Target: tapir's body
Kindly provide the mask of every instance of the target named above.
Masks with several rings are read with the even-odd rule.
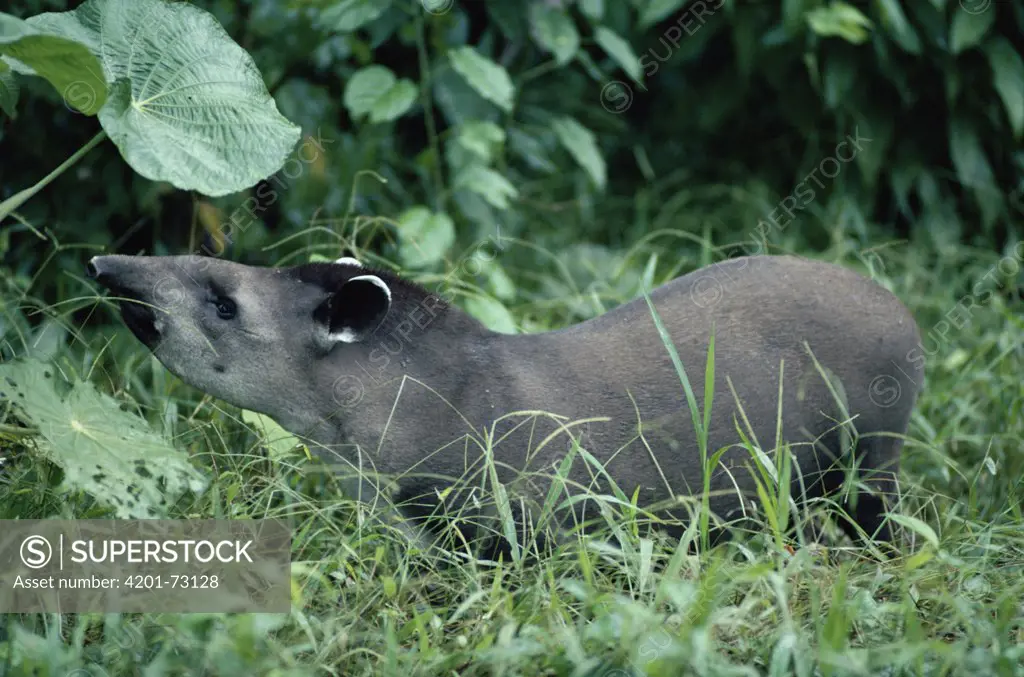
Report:
[[[497,334],[423,289],[381,271],[368,271],[353,263],[315,264],[288,269],[258,268],[198,257],[97,257],[91,264],[100,281],[132,298],[161,306],[146,289],[169,277],[182,287],[162,321],[126,309],[126,320],[170,370],[189,383],[237,405],[261,411],[353,467],[398,478],[395,498],[412,517],[441,512],[452,516],[474,503],[466,486],[493,490],[486,459],[491,458],[516,512],[544,503],[553,474],[572,448],[571,434],[629,499],[636,492],[640,506],[660,505],[677,495],[692,496],[703,491],[702,457],[682,382],[642,297],[593,319],[559,331],[519,335]],[[883,473],[868,481],[884,495],[893,495],[901,444],[923,375],[913,356],[920,339],[914,319],[895,297],[875,283],[842,267],[789,256],[737,258],[699,270],[654,289],[650,297],[680,358],[702,412],[709,339],[714,332],[714,388],[707,447],[709,455],[731,446],[712,473],[710,509],[722,518],[736,513],[741,495],[754,495],[752,453],[739,445],[742,434],[769,453],[780,439],[790,444],[801,473],[794,472],[794,494],[820,495],[838,489],[842,473],[821,474],[843,455],[843,428],[860,436],[849,465]],[[864,531],[888,538],[883,497],[862,494],[850,512]],[[571,492],[612,493],[600,470],[577,454],[567,477]],[[235,313],[221,324],[202,304],[210,301],[211,283],[217,298],[234,297]],[[593,508],[578,502],[574,517],[596,518]],[[835,376],[830,387],[821,373]]]

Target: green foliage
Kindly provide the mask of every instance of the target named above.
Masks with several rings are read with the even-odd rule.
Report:
[[[90,0],[72,12],[41,14],[24,21],[8,15],[0,15],[0,55],[10,57],[15,71],[42,76],[58,89],[69,106],[88,114],[97,114],[103,127],[128,162],[141,176],[217,196],[247,188],[279,169],[298,139],[299,130],[280,115],[248,53],[232,42],[210,14],[186,4],[173,4],[161,1]],[[102,137],[98,136],[40,182],[0,203],[0,222],[75,162]],[[13,107],[13,96],[7,95],[8,107]],[[203,46],[198,56],[194,46]]]
[[[86,381],[75,380],[69,388],[59,383],[60,377],[53,366],[34,360],[0,365],[0,405],[10,403],[19,418],[38,431],[38,448],[41,454],[64,470],[64,492],[86,491],[96,500],[112,509],[116,517],[126,519],[165,518],[171,505],[186,491],[200,492],[208,482],[190,464],[187,457],[150,429],[145,420],[121,409],[118,402]]]
[[[171,516],[281,517],[295,528],[295,609],[285,616],[25,616],[0,619],[0,672],[7,674],[171,674],[706,675],[1023,674],[1024,456],[1021,325],[1024,92],[1022,4],[984,0],[786,0],[776,3],[723,0],[250,0],[204,0],[170,5],[150,0],[11,0],[0,23],[0,199],[10,212],[0,231],[0,359],[27,354],[90,376],[59,393],[29,374],[35,405],[0,409],[0,513],[7,517],[106,516],[132,480],[135,453],[180,472],[175,491],[145,498]],[[841,263],[870,275],[906,301],[920,324],[928,374],[902,462],[903,507],[893,521],[907,539],[902,556],[877,564],[840,545],[827,550],[787,538],[784,527],[817,518],[834,527],[827,503],[806,512],[791,505],[789,459],[745,443],[757,481],[759,511],[749,540],[710,548],[705,493],[692,505],[696,518],[678,543],[659,538],[622,488],[600,498],[607,529],[533,566],[524,560],[535,543],[518,535],[515,562],[434,561],[385,528],[369,528],[329,471],[266,417],[225,409],[175,380],[139,346],[78,272],[93,252],[185,253],[202,247],[250,263],[285,264],[351,253],[443,292],[498,332],[541,331],[591,317],[686,271],[741,251],[790,251]],[[121,486],[94,485],[81,459],[95,457]],[[199,478],[210,483],[186,508],[176,499]],[[129,69],[128,50],[138,37],[151,58]],[[683,403],[699,388],[678,364]],[[581,446],[556,471],[593,460]],[[112,36],[110,53],[97,48],[97,26]],[[511,528],[507,502],[499,502],[502,529]],[[692,408],[698,430],[709,414]],[[544,513],[563,500],[552,490]],[[720,450],[699,450],[710,465]],[[150,8],[161,22],[137,19]]]
[[[52,33],[41,29],[36,24],[5,14],[0,14],[0,55],[11,58],[17,70],[42,77],[61,92],[67,102],[81,112],[91,116],[97,114],[105,102],[107,94],[106,82],[99,62],[93,51],[79,41],[60,36],[60,32]],[[77,87],[85,91],[74,92]]]

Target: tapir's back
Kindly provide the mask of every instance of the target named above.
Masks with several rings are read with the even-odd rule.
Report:
[[[702,409],[709,338],[714,330],[714,393],[708,452],[741,442],[736,425],[767,451],[775,447],[781,388],[782,393],[781,430],[784,441],[796,444],[816,439],[823,443],[816,454],[809,445],[794,448],[805,474],[813,464],[825,465],[822,454],[839,456],[839,425],[851,419],[857,433],[904,432],[923,376],[921,360],[915,360],[920,334],[910,313],[891,293],[863,276],[839,266],[790,256],[757,256],[730,260],[683,276],[655,290],[650,296],[683,364]],[[701,460],[684,389],[645,301],[641,298],[592,320],[556,333],[512,338],[508,348],[535,366],[517,379],[522,404],[578,418],[606,416],[613,420],[583,427],[585,447],[608,465],[606,469],[628,495],[639,485],[641,502],[666,498],[671,493],[696,493],[702,485]],[[752,464],[749,452],[737,447],[726,454],[712,487],[727,492],[752,486],[745,464]],[[535,459],[544,464],[557,460],[558,449]],[[821,372],[835,376],[830,388]],[[898,444],[884,452],[898,456]]]

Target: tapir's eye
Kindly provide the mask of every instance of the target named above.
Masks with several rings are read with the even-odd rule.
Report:
[[[235,317],[237,313],[237,307],[234,301],[228,297],[224,296],[217,296],[213,302],[215,305],[218,317],[225,320],[229,320]]]

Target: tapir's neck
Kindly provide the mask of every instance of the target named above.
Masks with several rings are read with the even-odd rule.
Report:
[[[393,306],[384,324],[367,341],[341,346],[335,350],[318,374],[313,375],[318,392],[329,393],[319,414],[317,423],[307,436],[318,443],[333,448],[356,445],[371,456],[385,445],[411,447],[426,442],[432,433],[464,429],[467,425],[458,403],[471,401],[475,404],[490,391],[488,384],[498,371],[493,346],[501,338],[458,309],[428,302]],[[389,468],[377,468],[383,472],[394,472]],[[338,448],[342,456],[352,455]]]

